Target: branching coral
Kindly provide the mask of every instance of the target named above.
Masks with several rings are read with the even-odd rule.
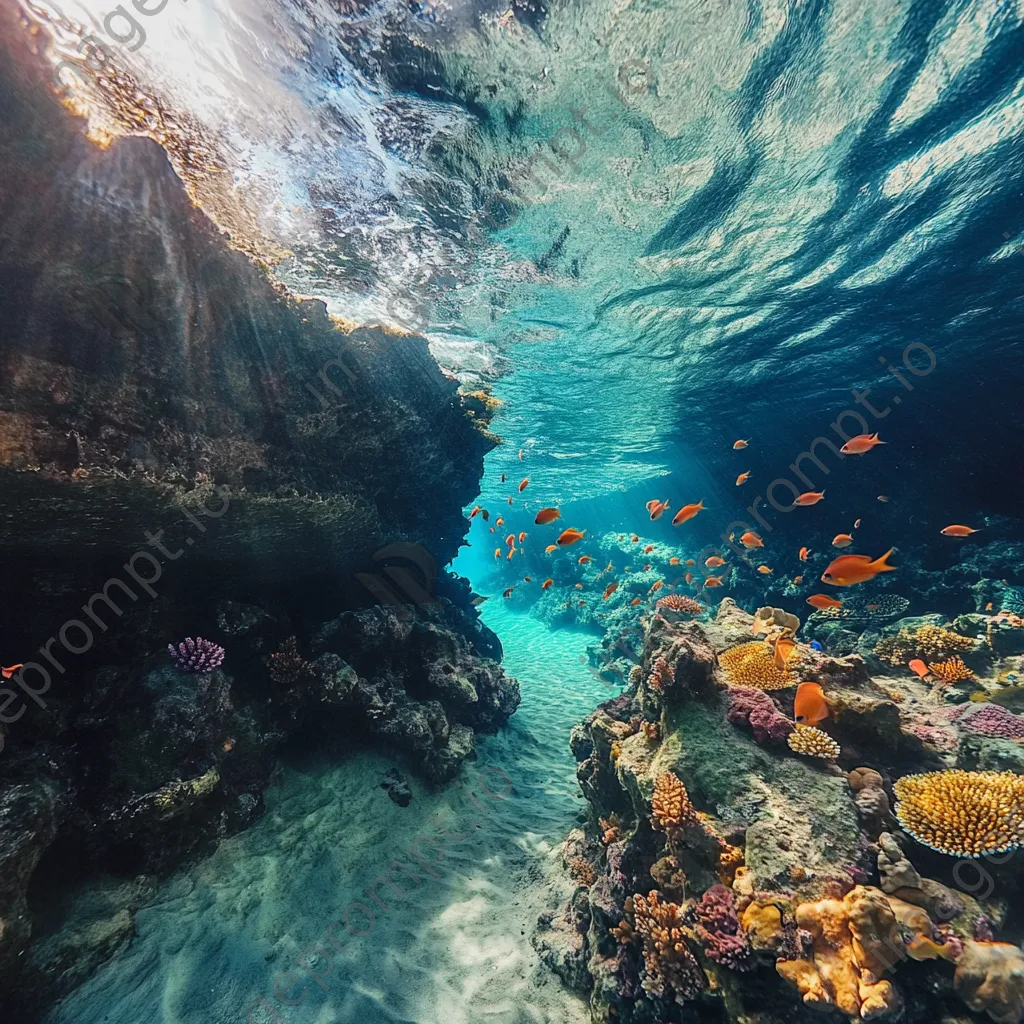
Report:
[[[788,745],[794,752],[807,756],[828,760],[835,760],[839,756],[841,749],[838,743],[823,731],[811,726],[799,726],[789,736],[787,740]]]
[[[1024,799],[1024,777],[1010,772],[972,772],[960,770],[949,770],[901,777],[893,786],[897,801],[895,813],[903,828],[920,843],[949,856],[974,857],[1018,848],[1024,841],[1024,822],[1020,807]]]
[[[676,594],[670,594],[658,600],[656,606],[657,611],[668,610],[681,614],[698,615],[705,611],[704,605],[697,601],[684,595]]]
[[[795,686],[799,680],[791,673],[777,668],[774,662],[774,655],[771,647],[761,641],[751,641],[728,650],[719,655],[719,661],[731,685],[767,690],[782,689]]]
[[[653,689],[659,691],[663,691],[672,679],[672,673],[671,668],[667,660],[663,657],[659,656],[655,661],[651,668],[648,678],[648,685]]]
[[[661,773],[656,780],[652,797],[652,826],[671,835],[685,827],[698,823],[697,814],[682,782],[674,773],[667,771]]]
[[[732,970],[741,971],[754,970],[756,963],[753,950],[741,925],[737,913],[735,899],[731,891],[722,885],[714,885],[706,891],[688,914],[695,922],[695,934],[710,959]]]
[[[926,625],[913,630],[901,629],[895,636],[885,637],[874,647],[874,654],[882,661],[895,665],[905,665],[908,660],[916,658],[930,659],[942,659],[956,652],[973,650],[976,645],[975,641],[952,631],[933,625]]]
[[[621,824],[616,815],[612,814],[609,818],[599,818],[599,825],[602,832],[602,843],[606,846],[621,839]]]
[[[223,648],[211,641],[199,637],[188,638],[176,645],[168,643],[168,650],[176,669],[181,672],[201,674],[212,672],[223,663],[225,652]]]
[[[944,661],[931,663],[927,666],[931,673],[944,685],[963,680],[973,680],[977,678],[973,672],[967,667],[960,657],[954,656]]]
[[[780,743],[788,738],[795,728],[794,723],[779,710],[770,696],[762,690],[737,686],[729,688],[729,702],[727,712],[727,720],[734,725],[749,725],[753,731],[755,741],[761,745],[771,741]]]
[[[299,653],[296,639],[293,635],[282,642],[280,650],[270,655],[269,660],[269,675],[272,682],[277,686],[284,688],[292,687],[310,674],[309,664]]]
[[[589,861],[582,857],[577,857],[569,862],[568,867],[571,877],[582,885],[588,886],[592,885],[597,878],[597,871]]]
[[[642,941],[644,965],[643,989],[656,998],[672,997],[680,1005],[697,996],[707,985],[706,978],[686,942],[680,908],[677,904],[663,901],[660,893],[653,889],[646,898],[639,894],[631,898],[631,907],[634,918],[633,928]]]

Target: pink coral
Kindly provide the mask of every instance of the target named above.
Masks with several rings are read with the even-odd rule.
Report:
[[[730,687],[727,718],[733,725],[749,725],[753,730],[755,741],[761,744],[769,742],[785,742],[795,727],[793,722],[781,713],[769,695],[761,690],[744,687]]]
[[[692,909],[692,915],[696,922],[695,933],[709,958],[722,965],[736,971],[752,971],[756,965],[754,953],[746,934],[738,920],[734,894],[723,885],[714,885],[703,894],[701,899]]]
[[[959,705],[948,717],[956,722],[966,731],[987,736],[1018,740],[1024,739],[1024,720],[1004,707],[990,703]]]

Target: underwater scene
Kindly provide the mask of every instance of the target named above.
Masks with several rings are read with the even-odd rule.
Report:
[[[0,1024],[1024,1024],[1024,0],[0,0],[0,543],[8,589],[0,608]]]

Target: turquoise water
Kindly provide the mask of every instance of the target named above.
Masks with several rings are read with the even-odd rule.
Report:
[[[215,855],[162,885],[153,904],[138,912],[135,939],[47,1017],[49,1024],[94,1024],[149,1020],[180,1024],[244,1021],[245,1011],[264,994],[289,1023],[347,1021],[470,1024],[483,1020],[499,1022],[554,1021],[585,1024],[585,1005],[540,966],[529,939],[540,911],[556,908],[572,888],[560,873],[560,843],[583,806],[567,741],[569,728],[610,692],[579,664],[588,635],[570,630],[552,632],[539,622],[494,604],[483,615],[507,645],[506,667],[522,684],[523,705],[500,735],[480,737],[477,760],[466,764],[455,783],[437,791],[412,779],[413,801],[401,809],[377,785],[382,773],[396,762],[382,755],[358,752],[333,764],[313,763],[283,768],[267,795],[267,814],[254,828],[221,843]],[[418,883],[400,869],[391,874],[408,898],[398,897],[382,883],[374,889],[389,911],[362,896],[375,917],[353,908],[348,919],[364,938],[345,937],[345,952],[334,950],[323,934],[395,859],[414,868]],[[328,988],[327,992],[301,974],[282,983],[285,996],[303,1001],[289,1010],[271,996],[273,982],[285,971],[301,971],[298,960],[318,942],[306,963]],[[268,1024],[275,1016],[253,1007],[254,1024]],[[428,840],[450,835],[443,848]],[[403,856],[411,847],[420,860]]]

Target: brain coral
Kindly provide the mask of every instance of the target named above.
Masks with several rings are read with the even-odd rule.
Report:
[[[958,651],[966,651],[974,649],[975,641],[944,628],[932,625],[926,625],[913,630],[903,628],[894,636],[883,638],[874,648],[875,655],[881,660],[894,665],[903,665],[911,658],[941,659]]]
[[[972,857],[1015,849],[1024,841],[1024,823],[1021,816],[1021,804],[1024,799],[1024,778],[1011,772],[970,772],[959,769],[901,777],[893,786],[897,801],[895,813],[903,828],[920,843],[950,856]]]
[[[772,690],[788,688],[796,685],[798,681],[792,673],[779,669],[775,666],[772,648],[762,641],[751,641],[730,649],[719,655],[719,662],[725,671],[729,684],[765,690]]]
[[[824,732],[814,727],[798,725],[794,731],[787,737],[787,743],[794,752],[827,760],[834,760],[839,756],[841,749],[838,743]]]

